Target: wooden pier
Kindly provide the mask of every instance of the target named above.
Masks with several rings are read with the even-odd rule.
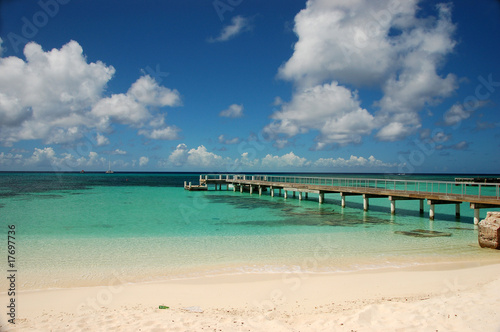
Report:
[[[390,210],[392,214],[396,214],[396,202],[400,200],[418,200],[421,214],[424,210],[424,199],[429,206],[429,219],[434,220],[436,205],[455,204],[456,217],[460,217],[460,205],[464,202],[469,203],[470,208],[474,209],[474,224],[479,223],[479,209],[490,208],[500,208],[500,183],[485,183],[455,182],[434,181],[357,178],[312,177],[292,176],[260,175],[204,174],[200,176],[200,184],[196,186],[184,184],[186,190],[208,190],[208,185],[213,185],[215,190],[222,190],[223,186],[228,190],[236,191],[262,194],[269,190],[271,196],[275,196],[275,190],[281,197],[282,191],[285,199],[289,198],[289,192],[300,200],[307,199],[309,193],[317,194],[320,205],[324,200],[325,194],[339,194],[341,198],[341,206],[345,207],[346,197],[357,195],[363,197],[363,207],[366,212],[369,208],[369,199],[384,198],[390,200]]]

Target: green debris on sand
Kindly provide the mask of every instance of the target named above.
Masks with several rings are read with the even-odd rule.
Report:
[[[426,230],[418,229],[414,230],[408,231],[395,231],[395,234],[399,234],[409,236],[426,238],[435,237],[448,237],[452,235],[451,233],[442,232]]]
[[[169,309],[169,307],[168,306],[160,305],[159,304],[159,309]]]

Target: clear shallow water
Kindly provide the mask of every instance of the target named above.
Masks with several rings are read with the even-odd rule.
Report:
[[[436,219],[429,222],[427,205],[423,216],[418,213],[418,201],[397,201],[397,215],[391,216],[388,199],[370,199],[370,210],[363,213],[361,197],[347,197],[347,208],[341,209],[339,195],[326,195],[326,204],[319,205],[315,195],[310,195],[308,201],[282,197],[225,191],[189,192],[182,188],[184,180],[198,183],[198,174],[21,174],[2,173],[0,177],[0,213],[3,225],[16,224],[16,259],[23,289],[96,285],[118,276],[123,280],[134,282],[230,273],[340,272],[391,267],[401,267],[437,263],[472,261],[486,263],[500,260],[496,252],[478,248],[477,231],[472,223],[472,211],[465,202],[461,207],[462,219],[455,219],[455,205],[438,205]],[[406,233],[417,229],[442,232],[444,236],[428,238],[411,236]]]

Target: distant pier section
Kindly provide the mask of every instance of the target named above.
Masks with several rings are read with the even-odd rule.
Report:
[[[474,184],[481,183],[489,183],[500,184],[500,178],[490,177],[476,177],[472,178],[455,178],[455,182],[462,183]]]
[[[479,223],[479,209],[490,208],[500,208],[500,182],[498,178],[456,178],[454,182],[422,180],[406,180],[359,178],[312,177],[302,176],[253,175],[229,174],[202,174],[198,186],[185,182],[183,187],[187,190],[194,191],[208,190],[209,186],[217,190],[229,190],[262,194],[269,191],[271,196],[280,195],[286,199],[290,197],[298,197],[299,200],[308,199],[308,194],[316,194],[320,204],[324,203],[325,194],[336,194],[341,196],[341,207],[345,207],[347,196],[363,196],[363,209],[368,212],[370,199],[388,199],[390,203],[390,210],[392,214],[396,214],[396,202],[400,200],[414,200],[419,201],[420,213],[424,214],[424,199],[429,206],[429,219],[434,220],[436,205],[455,204],[456,218],[460,217],[460,205],[464,202],[469,203],[470,208],[474,210],[474,224]]]

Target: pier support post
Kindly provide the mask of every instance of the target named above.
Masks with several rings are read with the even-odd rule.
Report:
[[[271,185],[270,189],[270,193],[271,197],[274,197],[274,189]]]
[[[305,199],[308,199],[308,192],[305,192]]]
[[[302,200],[303,196],[303,193],[301,192],[299,192],[299,200]]]
[[[258,189],[259,193],[259,196],[263,195],[262,194],[262,186],[259,185]]]
[[[250,194],[253,194],[253,185],[250,185],[249,192],[250,190]]]
[[[424,212],[424,201],[422,198],[420,201],[420,205],[419,210],[420,214],[423,214]]]
[[[284,190],[284,198],[287,199],[288,198],[288,194],[287,190]]]
[[[429,214],[429,218],[430,220],[434,220],[435,212],[435,205],[433,204],[429,204],[430,206]]]
[[[393,215],[395,214],[396,206],[396,200],[391,200],[390,203],[391,210],[391,214]]]
[[[243,193],[243,186],[245,185],[241,184],[240,185],[240,193]]]
[[[479,223],[480,215],[480,210],[479,208],[475,208],[474,211],[474,225],[477,225]]]
[[[319,194],[319,202],[321,205],[324,201],[324,192],[320,191]]]
[[[456,206],[455,211],[456,209],[455,213],[456,211],[455,215],[456,213],[456,218],[460,218],[460,203],[457,203]]]
[[[283,189],[279,188],[279,196],[283,195],[282,194],[282,190]]]
[[[341,207],[344,208],[345,208],[346,204],[345,196],[343,195],[341,195]]]
[[[363,207],[364,211],[368,211],[369,207],[369,198],[365,195],[363,195]]]
[[[236,186],[237,188],[236,184],[233,183],[233,192],[236,192]]]
[[[293,192],[293,198],[297,197],[296,196],[296,192],[294,190]]]

